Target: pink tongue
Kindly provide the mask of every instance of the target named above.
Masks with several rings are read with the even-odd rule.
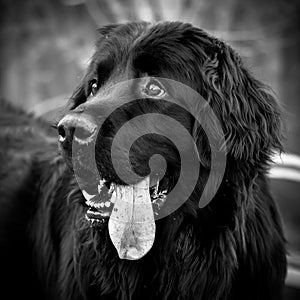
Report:
[[[136,260],[144,256],[151,248],[154,242],[155,236],[155,225],[154,216],[152,208],[151,199],[149,192],[149,177],[147,177],[137,184],[128,186],[116,186],[111,200],[115,201],[114,207],[110,217],[108,227],[111,240],[115,247],[121,259]]]

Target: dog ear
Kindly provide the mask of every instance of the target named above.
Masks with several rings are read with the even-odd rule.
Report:
[[[203,66],[204,88],[207,91],[205,96],[222,124],[225,136],[227,154],[231,155],[236,160],[247,162],[253,165],[261,166],[268,162],[273,151],[282,151],[282,120],[279,106],[270,89],[251,75],[242,64],[240,57],[236,54],[232,48],[219,41],[213,40],[213,42],[216,46],[217,52],[214,56],[209,56]]]

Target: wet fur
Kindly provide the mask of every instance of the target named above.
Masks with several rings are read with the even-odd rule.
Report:
[[[264,85],[252,77],[244,67],[237,54],[226,44],[187,24],[177,23],[162,23],[152,27],[146,23],[131,23],[126,25],[109,25],[99,30],[100,35],[95,54],[85,77],[73,96],[71,110],[84,103],[88,93],[86,84],[105,54],[110,57],[101,68],[103,83],[109,80],[116,63],[124,62],[134,51],[138,54],[132,69],[178,80],[193,87],[209,102],[222,122],[226,138],[227,153],[227,168],[221,187],[211,203],[200,211],[197,205],[208,172],[209,152],[207,142],[196,125],[192,130],[197,140],[204,172],[193,195],[183,206],[171,215],[157,222],[157,232],[154,246],[145,257],[137,261],[120,261],[109,238],[106,225],[100,230],[92,230],[84,219],[83,197],[71,172],[58,152],[56,142],[51,141],[55,135],[44,123],[1,102],[1,144],[6,146],[1,150],[1,208],[0,212],[2,293],[9,292],[9,299],[29,298],[34,299],[144,299],[281,299],[286,271],[285,244],[277,208],[270,194],[266,175],[272,151],[281,149],[281,123],[279,107],[272,95]],[[161,64],[152,64],[157,59]]]

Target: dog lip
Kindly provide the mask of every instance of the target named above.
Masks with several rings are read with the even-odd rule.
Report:
[[[91,209],[93,208],[89,208],[86,213],[86,215],[85,215],[87,220],[90,221],[96,220],[100,220],[104,218],[108,218],[110,215],[110,213],[106,211],[96,210]]]
[[[87,137],[83,138],[85,139],[79,137],[76,135],[74,135],[74,141],[78,143],[80,145],[85,146],[91,143],[96,140],[95,139],[97,134],[97,130],[95,129],[94,129],[91,135]]]

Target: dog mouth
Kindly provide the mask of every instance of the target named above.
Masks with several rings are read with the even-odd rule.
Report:
[[[110,238],[116,249],[121,259],[136,260],[144,256],[151,248],[154,242],[155,236],[155,216],[159,216],[159,211],[165,204],[170,187],[170,183],[165,175],[160,181],[158,174],[154,176],[147,176],[137,183],[130,185],[121,185],[101,179],[99,180],[96,192],[94,193],[87,189],[82,189],[82,193],[85,199],[85,203],[88,208],[85,217],[90,223],[92,227],[96,227],[106,219],[109,219],[108,223],[108,227]]]
[[[86,213],[86,219],[91,222],[91,226],[95,222],[96,222],[104,218],[109,218],[113,209],[114,205],[116,201],[116,189],[123,190],[129,187],[124,185],[119,185],[115,183],[107,181],[104,179],[100,179],[98,183],[97,190],[86,187],[85,189],[82,189],[82,193],[85,199],[85,204],[87,205],[88,209]],[[157,173],[156,175],[152,177],[148,176],[149,182],[149,186],[148,193],[150,197],[154,215],[158,216],[160,210],[163,206],[166,201],[167,195],[169,191],[170,185],[168,178],[165,177],[160,180],[160,179]],[[135,185],[130,186],[139,188],[139,183]],[[145,190],[145,195],[147,192]]]

